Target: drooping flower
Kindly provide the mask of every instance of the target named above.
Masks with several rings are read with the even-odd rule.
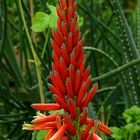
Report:
[[[96,83],[90,88],[92,80],[90,73],[90,67],[85,68],[85,62],[86,60],[83,47],[84,43],[84,39],[85,38],[81,37],[80,29],[77,22],[78,17],[76,12],[77,4],[75,0],[59,0],[58,4],[56,8],[58,16],[57,29],[52,30],[53,39],[51,39],[51,43],[53,48],[53,56],[52,71],[50,77],[52,84],[48,84],[49,89],[51,90],[54,95],[55,103],[45,104],[33,104],[32,107],[36,110],[46,111],[51,110],[58,110],[63,109],[65,113],[61,114],[59,113],[47,116],[40,113],[38,113],[36,117],[32,122],[32,124],[25,124],[23,129],[34,130],[47,130],[48,132],[44,139],[45,140],[59,140],[57,139],[65,140],[69,139],[80,140],[101,140],[97,135],[98,130],[100,130],[106,134],[111,134],[111,129],[104,124],[98,121],[88,118],[87,106],[92,99],[95,95],[98,88],[98,84]]]

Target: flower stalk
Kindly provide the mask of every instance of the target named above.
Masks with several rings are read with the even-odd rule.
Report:
[[[32,125],[24,129],[37,129],[48,130],[48,133],[44,140],[50,139],[51,140],[55,140],[59,139],[61,140],[65,139],[74,140],[90,140],[101,139],[97,135],[98,130],[99,130],[108,135],[112,133],[110,128],[103,124],[98,121],[88,118],[88,114],[87,107],[89,103],[92,100],[96,93],[98,88],[98,84],[96,82],[92,87],[91,85],[92,79],[90,75],[90,67],[86,68],[85,64],[86,60],[83,47],[84,43],[84,38],[81,36],[80,29],[77,22],[78,17],[76,12],[77,4],[75,0],[58,0],[58,4],[56,8],[58,16],[57,29],[52,30],[53,39],[51,39],[51,44],[53,48],[53,55],[52,71],[50,77],[52,84],[48,84],[49,89],[54,95],[55,103],[43,104],[33,104],[32,107],[36,110],[46,111],[51,110],[58,110],[63,109],[63,114],[58,113],[53,115],[48,116],[42,115],[38,116],[32,121]]]

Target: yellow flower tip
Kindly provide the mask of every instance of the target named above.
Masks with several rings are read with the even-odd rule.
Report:
[[[30,124],[24,123],[22,130],[31,130],[32,129],[32,125]]]
[[[36,117],[44,117],[45,115],[41,113],[39,112],[41,111],[37,111],[36,115],[38,116]]]
[[[36,114],[37,115],[32,117],[35,119],[38,119],[44,117],[45,117],[45,115],[41,113],[40,112],[39,110]]]

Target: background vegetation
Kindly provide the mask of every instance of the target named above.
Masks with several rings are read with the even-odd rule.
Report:
[[[140,0],[87,0],[78,0],[78,6],[79,24],[81,28],[81,32],[85,39],[85,48],[87,59],[87,64],[91,66],[91,74],[93,78],[93,82],[98,82],[99,86],[100,87],[96,96],[89,107],[90,116],[98,119],[110,126],[115,126],[118,128],[113,128],[114,135],[108,138],[101,134],[102,139],[111,139],[122,140],[120,139],[132,140],[140,138],[140,121],[137,121],[140,116],[140,109],[136,107],[140,105],[140,56],[139,52],[140,46]],[[0,139],[3,140],[7,139],[14,140],[42,140],[43,133],[33,133],[33,138],[31,132],[26,131],[22,131],[22,126],[24,122],[30,122],[35,113],[35,111],[31,109],[30,104],[37,102],[51,102],[52,98],[51,93],[48,89],[47,83],[50,81],[49,76],[51,70],[52,56],[52,48],[50,44],[51,33],[51,29],[56,27],[56,22],[57,18],[55,8],[57,0],[0,0]],[[135,106],[130,111],[125,109]],[[135,120],[133,117],[137,116]],[[131,126],[137,126],[135,128]]]

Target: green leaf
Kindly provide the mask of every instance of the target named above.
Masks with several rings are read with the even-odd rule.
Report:
[[[47,131],[46,130],[42,130],[37,132],[36,140],[44,140],[44,138],[47,133]]]
[[[131,134],[136,133],[139,131],[140,131],[140,126],[134,124],[134,123],[130,123],[124,126],[124,127],[126,130],[127,131]]]
[[[56,28],[57,26],[56,22],[57,24],[57,18],[58,18],[56,10],[56,7],[52,5],[49,5],[47,2],[47,7],[50,9],[51,13],[50,15],[49,13],[49,27],[52,28]]]
[[[134,106],[129,109],[125,110],[124,114],[123,112],[123,117],[124,117],[127,123],[139,123],[140,125],[140,108],[136,107],[138,106]]]
[[[83,17],[80,17],[78,14],[78,25],[81,26],[83,25],[84,21]]]
[[[4,58],[5,62],[9,69],[12,73],[12,75],[21,85],[25,84],[25,83],[22,71],[20,67],[19,66],[14,53],[13,50],[13,46],[11,41],[8,35],[7,34],[6,42],[6,46],[8,47],[5,47],[4,54],[5,54]]]
[[[64,113],[63,109],[59,110],[55,110],[49,111],[49,114],[58,114],[56,113],[63,114]]]
[[[111,136],[116,140],[122,140],[123,137],[121,129],[116,127],[113,127],[111,128],[113,133],[112,134]]]
[[[57,17],[56,7],[47,3],[47,8],[49,8],[50,12],[50,14],[44,13],[46,12],[42,12],[40,11],[36,12],[35,17],[33,19],[32,27],[31,27],[34,32],[43,32],[45,29],[50,28],[56,28],[57,26],[57,21],[58,15]],[[78,17],[78,22],[79,26],[82,26],[83,24],[83,18],[79,16]]]
[[[45,30],[47,27],[48,29],[49,23],[49,16],[45,13],[40,11],[36,13],[34,19],[33,17],[32,27],[31,27],[34,32],[41,32]]]
[[[47,8],[51,9],[50,10],[50,14],[44,13],[46,12],[42,12],[40,11],[36,12],[35,17],[33,19],[32,27],[31,27],[34,32],[43,32],[45,29],[50,28],[56,28],[57,19],[58,15],[57,17],[56,7],[52,5],[49,5],[47,2]]]

